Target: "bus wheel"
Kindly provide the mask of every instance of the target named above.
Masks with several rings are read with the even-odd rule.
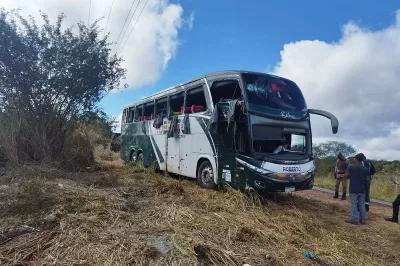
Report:
[[[200,187],[210,189],[214,189],[216,185],[215,184],[214,179],[214,175],[212,167],[210,162],[208,161],[209,160],[205,161],[199,166],[197,174],[197,181]]]
[[[137,165],[141,167],[143,167],[143,154],[141,151],[137,156],[136,161]]]
[[[135,163],[136,159],[135,152],[133,151],[131,151],[129,162],[131,163]]]

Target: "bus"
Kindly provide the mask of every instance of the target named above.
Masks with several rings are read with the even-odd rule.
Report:
[[[237,189],[253,189],[259,192],[288,192],[311,189],[314,183],[315,167],[312,149],[312,134],[310,120],[310,114],[320,115],[330,119],[333,135],[338,132],[338,120],[334,115],[326,111],[307,108],[306,102],[300,89],[294,81],[274,75],[247,71],[223,71],[208,74],[198,78],[172,87],[149,96],[126,106],[122,111],[120,153],[123,160],[137,163],[146,167],[152,166],[159,170],[195,179],[200,187],[211,189],[223,186],[227,186]]]

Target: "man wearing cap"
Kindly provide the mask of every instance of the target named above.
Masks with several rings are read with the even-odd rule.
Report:
[[[342,184],[342,191],[343,191],[341,199],[344,200],[346,199],[347,185],[347,179],[345,175],[348,165],[347,160],[340,152],[337,156],[337,160],[335,168],[335,174],[334,172],[335,178],[335,193],[334,198],[338,198],[339,196],[339,188],[341,182]]]
[[[355,157],[355,163],[348,166],[345,176],[350,180],[349,188],[349,192],[351,212],[351,219],[346,220],[347,223],[356,224],[360,223],[364,225],[366,220],[365,197],[365,180],[370,179],[370,174],[367,168],[365,168],[362,164],[363,157],[359,153]]]

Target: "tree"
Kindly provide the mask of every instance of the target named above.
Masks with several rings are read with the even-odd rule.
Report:
[[[115,120],[109,117],[100,109],[95,109],[97,110],[84,112],[79,118],[78,122],[81,128],[85,128],[85,131],[89,134],[92,141],[94,145],[103,145],[105,148],[110,142],[113,134],[113,130],[115,127]]]
[[[353,156],[357,152],[355,148],[352,146],[344,142],[332,141],[328,141],[323,143],[317,144],[313,146],[313,153],[315,157],[320,158],[332,156],[336,156],[338,153],[342,153],[345,157]]]
[[[31,16],[28,20],[19,15],[17,11],[7,12],[0,8],[0,95],[2,95],[2,104],[1,123],[13,123],[12,127],[15,132],[15,140],[19,153],[23,152],[30,159],[39,160],[58,157],[63,149],[66,137],[76,125],[80,116],[86,112],[94,110],[97,103],[111,90],[119,88],[121,78],[126,75],[126,70],[121,67],[122,58],[115,55],[111,56],[111,45],[108,41],[108,35],[101,38],[97,20],[88,27],[81,22],[75,27],[63,29],[64,14],[59,15],[56,22],[52,24],[46,14],[41,13],[43,24],[39,25]]]

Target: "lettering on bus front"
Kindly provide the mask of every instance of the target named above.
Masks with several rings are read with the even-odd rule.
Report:
[[[295,119],[296,119],[296,117],[288,112],[286,111],[281,111],[281,117],[284,119],[288,118]]]
[[[287,166],[289,167],[283,167],[283,171],[286,172],[299,172],[301,171],[301,167]]]

